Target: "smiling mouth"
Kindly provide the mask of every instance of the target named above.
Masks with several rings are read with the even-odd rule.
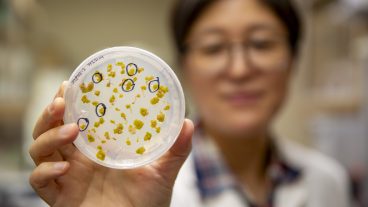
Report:
[[[235,92],[227,93],[222,95],[223,100],[224,100],[232,106],[234,107],[251,106],[256,104],[259,103],[259,102],[262,97],[264,93],[263,93],[259,91],[237,91],[239,92]]]

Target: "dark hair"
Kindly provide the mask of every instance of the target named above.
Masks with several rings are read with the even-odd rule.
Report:
[[[215,2],[215,0],[178,0],[174,7],[171,22],[171,27],[173,34],[175,43],[178,51],[181,56],[185,52],[185,48],[184,43],[187,36],[193,24],[205,9]],[[264,4],[270,8],[287,28],[289,36],[289,39],[288,39],[291,51],[294,56],[298,53],[299,40],[301,39],[301,21],[298,13],[296,9],[290,0],[260,0],[260,2]]]

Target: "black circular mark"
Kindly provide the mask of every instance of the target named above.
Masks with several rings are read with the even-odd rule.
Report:
[[[130,79],[127,79],[123,81],[122,86],[122,90],[125,92],[129,92],[133,90],[135,86],[135,84],[134,80]],[[124,89],[126,88],[124,87],[127,81],[130,81],[132,83],[132,87],[128,90]]]
[[[93,83],[98,84],[96,83],[100,83],[103,79],[103,77],[101,73],[99,72],[97,72],[93,74],[92,79]],[[98,78],[100,79],[97,79]]]
[[[126,68],[126,72],[129,76],[133,76],[137,74],[138,70],[138,68],[136,64],[134,63],[130,63],[128,64],[127,64]],[[127,69],[131,66],[134,66],[135,70],[134,74],[129,74],[129,70]]]
[[[79,131],[81,132],[86,130],[88,128],[89,124],[89,120],[86,118],[79,118],[77,122],[78,128],[79,126]],[[85,125],[84,129],[81,129],[80,123],[82,119],[83,120],[86,122],[86,127]]]
[[[159,91],[160,85],[159,77],[158,76],[155,80],[151,80],[148,84],[148,88],[151,93],[153,93],[157,91],[158,89]],[[157,82],[158,86],[156,89],[152,90],[151,84],[155,82]]]
[[[105,104],[101,103],[100,102],[97,106],[96,104],[95,112],[98,117],[100,117],[104,116],[106,112],[106,108],[107,108]],[[104,111],[103,109],[103,113],[100,113],[99,110],[100,107],[103,107]]]

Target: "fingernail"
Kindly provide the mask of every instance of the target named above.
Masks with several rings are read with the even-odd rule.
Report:
[[[68,124],[61,126],[61,127],[59,131],[60,135],[62,136],[69,135],[71,130],[73,129],[74,125],[75,124]]]
[[[65,81],[62,82],[62,86],[65,87],[66,87],[68,83],[69,82],[65,80]]]
[[[59,171],[63,170],[63,168],[64,170],[67,164],[66,162],[57,162],[59,163],[55,163],[53,167],[55,167],[53,168]]]

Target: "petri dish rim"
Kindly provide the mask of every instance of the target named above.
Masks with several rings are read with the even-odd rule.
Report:
[[[73,107],[73,103],[68,103],[69,92],[73,86],[74,82],[78,83],[79,79],[83,80],[83,77],[87,75],[89,70],[93,70],[95,68],[94,63],[96,63],[102,58],[99,58],[114,53],[124,53],[127,55],[138,58],[142,58],[149,63],[155,63],[157,64],[155,68],[159,67],[167,74],[173,83],[176,89],[179,105],[177,109],[179,113],[177,127],[175,131],[171,133],[172,137],[164,146],[160,147],[153,152],[150,157],[145,157],[142,154],[142,159],[135,163],[124,164],[105,162],[97,159],[91,151],[85,145],[80,139],[81,136],[79,132],[78,137],[74,142],[74,144],[80,152],[93,161],[106,167],[118,169],[130,169],[146,165],[154,161],[159,158],[172,147],[179,135],[184,123],[185,115],[185,99],[182,87],[176,75],[169,65],[159,57],[148,51],[139,48],[127,46],[120,46],[105,49],[97,52],[89,56],[81,63],[78,66],[73,72],[70,77],[66,88],[64,94],[66,101],[66,108],[64,116],[64,122],[67,123],[76,122],[76,120],[70,120],[69,107]],[[88,66],[92,61],[93,63]]]

